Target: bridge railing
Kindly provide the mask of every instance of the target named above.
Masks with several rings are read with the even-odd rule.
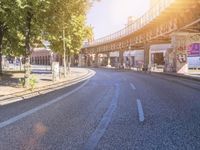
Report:
[[[85,46],[86,47],[94,46],[99,45],[113,41],[129,35],[141,29],[146,25],[156,18],[157,17],[176,0],[161,0],[151,8],[142,16],[134,22],[126,27],[122,29],[121,30],[114,33],[105,37],[88,42]]]

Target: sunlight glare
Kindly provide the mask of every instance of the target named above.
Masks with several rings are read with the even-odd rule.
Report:
[[[130,16],[133,16],[137,18],[141,16],[141,14],[143,14],[148,10],[149,6],[149,0],[112,0],[112,5],[110,6],[111,14],[114,19],[114,20],[118,20],[119,22],[119,19],[128,20],[126,19]]]

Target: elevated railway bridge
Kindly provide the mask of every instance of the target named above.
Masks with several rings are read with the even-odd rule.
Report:
[[[170,43],[171,47],[167,49],[167,54],[164,58],[169,62],[165,66],[165,70],[174,72],[181,73],[187,72],[187,59],[189,46],[193,43],[200,43],[200,0],[161,0],[151,8],[142,16],[136,20],[136,21],[117,32],[102,38],[87,42],[81,50],[81,57],[82,65],[98,65],[99,59],[99,55],[102,54],[107,55],[107,65],[110,65],[110,53],[114,52],[118,52],[119,56],[118,63],[122,66],[124,62],[123,54],[128,50],[133,50],[144,49],[144,62],[143,69],[148,70],[151,63],[150,56],[150,46],[155,44],[159,44]],[[196,46],[200,49],[200,44]],[[91,60],[94,59],[94,61]]]

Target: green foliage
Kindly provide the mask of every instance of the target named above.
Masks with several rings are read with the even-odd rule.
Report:
[[[28,80],[28,84],[30,88],[30,89],[32,92],[35,88],[37,81],[36,77],[33,75],[29,77]],[[25,85],[25,79],[24,78],[20,78],[18,81],[18,85],[19,87],[23,87],[24,89]]]
[[[29,48],[34,46],[33,44],[39,41],[41,36],[43,21],[42,21],[44,13],[48,8],[49,0],[1,0],[0,3],[0,53],[11,56],[22,56],[29,55],[30,53],[31,48]]]
[[[90,34],[88,28],[85,24],[87,10],[91,7],[93,0],[78,0],[74,1],[70,0],[61,0],[57,1],[53,0],[0,0],[0,29],[2,28],[4,32],[4,36],[3,43],[4,54],[7,54],[15,56],[24,55],[27,50],[24,49],[28,45],[33,47],[34,43],[38,43],[45,38],[52,42],[52,48],[63,54],[62,42],[63,42],[62,32],[63,28],[66,32],[65,42],[69,53],[77,51],[81,46],[84,39],[87,38],[86,34]],[[27,43],[24,42],[29,38]]]
[[[30,86],[30,90],[33,91],[35,88],[37,81],[36,77],[32,75],[32,76],[29,77],[28,84]]]
[[[51,48],[55,51],[63,55],[64,51],[63,43],[63,39],[64,39],[67,52],[67,55],[73,55],[74,53],[78,53],[82,45],[83,41],[87,38],[88,38],[88,34],[91,33],[91,28],[87,27],[85,21],[86,23],[86,14],[91,5],[92,1],[84,0],[75,0],[77,1],[68,0],[70,1],[64,0],[57,1],[51,0],[49,8],[51,8],[46,13],[49,18],[46,18],[45,22],[46,30],[45,38],[51,42]],[[63,38],[63,30],[65,30],[66,35]],[[51,11],[54,10],[56,11]]]
[[[7,44],[6,40],[9,38],[7,38],[9,34],[7,33],[9,33],[9,29],[13,29],[15,27],[16,23],[17,22],[15,17],[12,17],[15,15],[16,9],[16,1],[10,0],[1,0],[0,3],[0,74],[2,74],[2,53],[4,52],[4,48]]]
[[[92,4],[95,0],[35,0],[0,0],[0,54],[3,53],[4,55],[17,56],[24,56],[28,57],[31,53],[31,49],[35,43],[39,43],[43,40],[48,40],[51,44],[51,48],[55,51],[63,55],[64,51],[63,44],[63,40],[65,43],[65,48],[67,51],[66,55],[72,55],[78,53],[81,47],[84,40],[92,38],[92,29],[86,25],[86,14],[88,10]],[[63,30],[66,32],[65,36],[63,36]],[[1,71],[1,62],[0,64],[0,73]]]

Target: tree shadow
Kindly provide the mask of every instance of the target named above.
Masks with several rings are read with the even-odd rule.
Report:
[[[34,71],[33,69],[31,73],[34,74],[52,74],[52,72],[48,70],[38,70],[34,69]]]
[[[52,79],[41,79],[39,80],[46,81],[52,81]]]
[[[21,78],[15,77],[14,78],[12,73],[5,73],[1,76],[0,77],[0,86],[5,86],[16,87],[19,83],[19,79]]]

